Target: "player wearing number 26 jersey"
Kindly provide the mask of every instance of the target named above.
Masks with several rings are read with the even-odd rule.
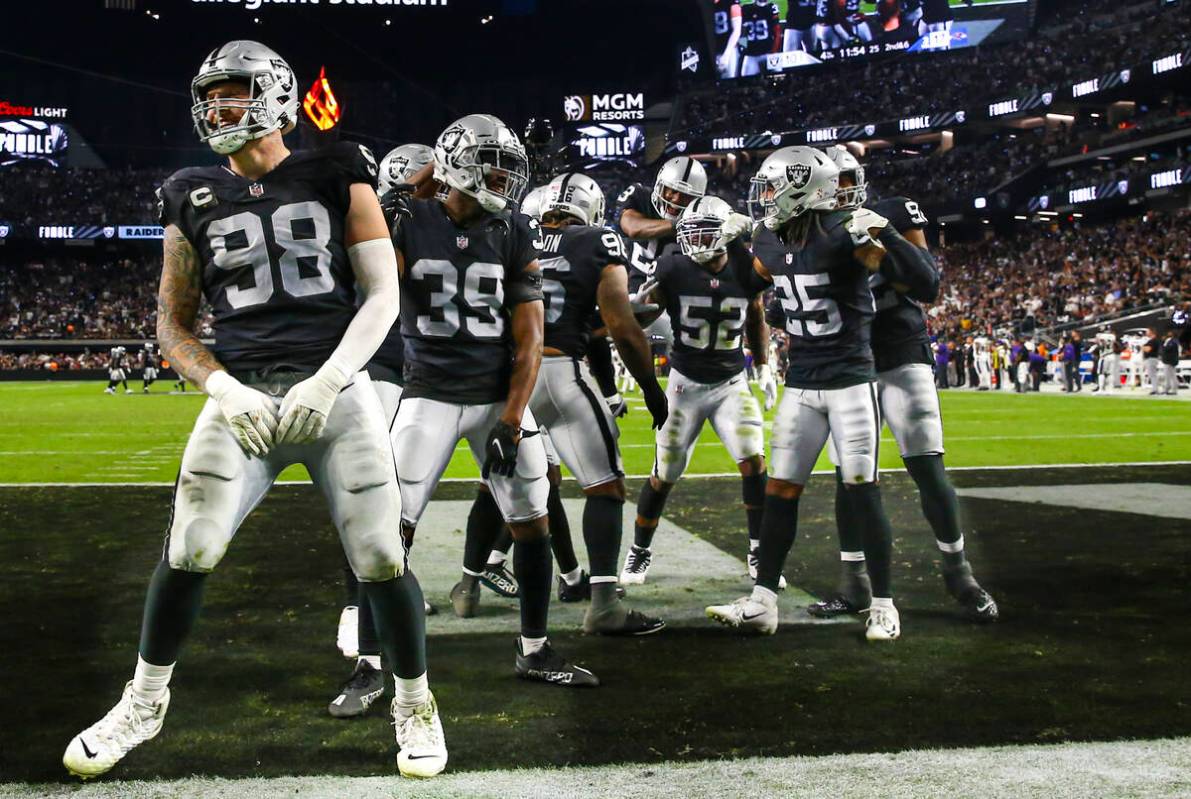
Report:
[[[523,678],[571,686],[598,685],[595,675],[560,658],[546,641],[552,565],[547,522],[548,483],[546,454],[529,403],[541,362],[544,310],[538,251],[542,243],[539,223],[515,208],[527,185],[528,163],[523,146],[515,134],[497,118],[476,113],[453,122],[437,139],[433,159],[435,180],[447,189],[443,199],[405,199],[398,208],[392,234],[402,269],[402,333],[405,343],[405,385],[392,430],[401,487],[403,535],[409,540],[460,439],[466,440],[515,542],[514,565],[522,613],[515,672]],[[473,607],[480,574],[466,571],[451,593],[456,609]],[[488,554],[494,542],[470,538],[466,547]]]
[[[775,632],[778,620],[776,598],[782,566],[796,535],[798,499],[830,432],[836,440],[848,489],[847,499],[863,522],[874,591],[867,635],[870,640],[888,640],[899,636],[900,624],[892,602],[889,575],[891,536],[876,480],[880,418],[870,337],[874,308],[867,281],[889,249],[913,248],[877,215],[863,210],[837,212],[838,168],[823,152],[806,146],[779,149],[764,161],[751,184],[750,208],[764,228],[754,239],[755,262],[742,279],[759,288],[772,282],[779,295],[790,345],[790,365],[786,377],[786,389],[776,414],[772,438],[772,476],[767,486],[760,538],[758,574],[753,594],[728,605],[708,607],[709,616],[732,626],[768,633]]]
[[[178,653],[198,614],[205,577],[218,566],[239,526],[286,467],[301,462],[326,498],[348,560],[373,605],[399,692],[393,708],[401,772],[430,777],[444,769],[447,756],[435,702],[427,687],[422,595],[398,536],[400,496],[382,408],[364,367],[397,317],[397,261],[375,192],[376,162],[365,148],[344,143],[318,152],[289,152],[281,136],[296,125],[297,80],[280,55],[254,41],[233,41],[209,53],[192,83],[192,116],[200,138],[228,160],[225,166],[183,170],[166,181],[159,192],[164,238],[163,270],[158,298],[157,337],[163,353],[180,374],[209,394],[183,452],[163,555],[149,584],[136,669],[120,701],[104,718],[72,739],[62,759],[68,770],[82,777],[96,777],[160,731],[170,698],[168,685]],[[192,332],[202,297],[214,308],[215,346],[209,350]]]

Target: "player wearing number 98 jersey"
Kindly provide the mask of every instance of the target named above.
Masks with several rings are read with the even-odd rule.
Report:
[[[405,343],[405,385],[392,430],[401,487],[403,535],[408,542],[460,439],[466,439],[516,544],[513,561],[521,605],[521,633],[515,663],[519,677],[572,686],[599,684],[593,673],[563,661],[546,642],[552,559],[548,541],[546,455],[532,412],[527,407],[541,361],[544,315],[538,252],[542,242],[539,223],[515,209],[527,183],[528,164],[523,146],[514,133],[496,117],[476,114],[458,119],[439,136],[434,152],[434,178],[448,190],[439,199],[405,199],[392,230],[402,272],[402,333]],[[476,592],[479,575],[465,572],[451,596]]]
[[[364,367],[397,317],[397,263],[375,192],[376,162],[366,149],[345,143],[319,152],[289,152],[281,136],[296,124],[298,81],[280,55],[254,41],[233,41],[209,53],[192,83],[192,116],[200,138],[228,160],[224,166],[181,170],[165,182],[159,193],[164,234],[163,270],[158,298],[157,339],[173,368],[208,394],[182,456],[164,552],[149,585],[136,670],[119,703],[102,720],[73,738],[62,759],[71,772],[86,778],[104,773],[133,748],[158,734],[170,700],[168,685],[178,653],[198,614],[205,577],[218,565],[238,528],[286,466],[302,462],[327,499],[348,560],[372,601],[399,690],[393,709],[402,773],[432,777],[444,768],[447,755],[434,700],[427,687],[421,590],[406,564],[399,536],[400,495],[380,404]],[[192,332],[202,297],[214,311],[215,346],[209,350]],[[366,296],[356,309],[356,291]]]
[[[996,621],[999,609],[990,595],[977,583],[965,555],[957,499],[943,466],[943,430],[925,314],[918,302],[932,302],[937,297],[940,276],[922,230],[928,222],[917,203],[905,197],[890,197],[868,206],[917,247],[918,260],[884,259],[869,281],[877,310],[872,329],[872,347],[878,379],[878,395],[883,417],[889,425],[906,468],[918,487],[925,515],[932,528],[943,559],[945,585],[973,621]],[[812,614],[827,617],[855,611],[867,606],[868,589],[860,521],[852,517],[841,474],[837,469],[837,524],[840,541],[841,575],[838,593],[808,608]],[[844,148],[838,145],[826,151],[840,169],[839,207],[848,209],[862,208],[868,199],[864,167]],[[840,462],[834,446],[828,448],[834,463]]]
[[[871,212],[837,211],[838,168],[821,151],[804,146],[779,149],[764,161],[751,184],[750,210],[763,227],[754,239],[755,262],[741,278],[757,289],[773,283],[781,300],[790,349],[785,392],[777,409],[772,436],[771,478],[767,484],[760,538],[758,574],[752,595],[728,605],[708,607],[710,617],[736,627],[764,633],[775,632],[778,620],[776,597],[782,567],[796,534],[799,497],[830,432],[839,446],[849,501],[864,524],[874,595],[867,635],[872,641],[896,638],[901,629],[890,591],[891,530],[883,509],[877,482],[877,455],[880,421],[870,335],[874,309],[867,276],[877,269],[888,248],[913,247]]]
[[[752,256],[738,237],[752,226],[748,217],[733,212],[726,202],[714,196],[695,199],[678,220],[677,235],[682,252],[661,257],[654,272],[654,299],[669,315],[675,331],[667,393],[671,414],[656,435],[655,462],[651,476],[642,487],[638,500],[634,543],[627,556],[620,580],[629,584],[645,583],[653,558],[651,543],[669,494],[687,466],[704,423],[708,421],[739,467],[751,542],[756,540],[766,477],[763,453],[763,416],[745,374],[744,340],[746,335],[767,389],[767,400],[775,399],[777,390],[767,363],[768,330],[764,323],[759,294],[761,290],[741,283],[739,275],[751,268]]]

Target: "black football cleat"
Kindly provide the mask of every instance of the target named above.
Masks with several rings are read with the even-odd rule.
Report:
[[[339,695],[327,705],[330,716],[337,718],[349,718],[364,715],[372,704],[383,694],[385,689],[383,673],[364,661],[360,661],[352,674],[342,686]]]
[[[571,664],[553,650],[548,641],[538,651],[528,655],[522,653],[521,642],[518,637],[516,645],[517,651],[515,663],[515,670],[518,677],[525,680],[538,681],[566,687],[597,687],[601,682],[591,671]]]
[[[983,589],[973,577],[970,564],[965,562],[958,569],[944,570],[944,578],[948,591],[964,609],[965,615],[969,620],[979,623],[993,623],[999,619],[999,609],[995,601],[988,592]]]
[[[840,616],[857,614],[864,609],[854,604],[842,594],[837,594],[826,599],[811,604],[806,608],[809,614],[818,618],[834,618]]]
[[[591,590],[590,577],[585,570],[581,572],[579,581],[574,585],[568,584],[562,575],[558,575],[558,598],[560,602],[569,603],[587,601],[591,599]]]
[[[667,625],[662,619],[650,616],[636,610],[625,610],[617,604],[603,612],[593,612],[593,608],[589,608],[583,620],[583,631],[588,634],[625,637],[637,637],[658,633]]]
[[[506,598],[517,598],[519,594],[519,586],[514,576],[509,571],[504,561],[498,564],[488,564],[480,576],[480,583],[495,593]]]

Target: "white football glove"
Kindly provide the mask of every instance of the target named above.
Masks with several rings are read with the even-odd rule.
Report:
[[[757,382],[763,393],[764,397],[764,410],[769,411],[776,403],[778,396],[778,387],[771,366],[767,363],[759,366],[758,373]]]
[[[858,247],[873,241],[870,232],[872,228],[883,229],[888,225],[888,219],[866,208],[860,208],[853,211],[851,216],[845,223],[845,228],[852,237],[854,245]]]
[[[650,295],[657,286],[657,281],[652,275],[641,286],[637,291],[631,294],[629,298],[632,311],[635,315],[650,313],[657,310],[659,306],[651,301]]]
[[[752,220],[749,216],[739,213],[733,212],[726,221],[722,224],[722,233],[725,239],[729,241],[734,240],[747,233],[751,233],[753,224]]]
[[[298,383],[288,390],[281,404],[280,411],[281,419],[277,426],[276,440],[278,444],[300,444],[312,442],[322,434],[332,407],[340,392],[350,380],[340,370],[326,362],[313,376]]]
[[[205,386],[206,393],[216,401],[233,434],[246,454],[262,457],[274,446],[274,431],[277,426],[277,419],[274,414],[272,401],[266,394],[244,385],[225,371],[219,370],[208,376]]]

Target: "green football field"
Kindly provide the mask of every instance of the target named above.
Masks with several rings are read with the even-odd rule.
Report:
[[[204,399],[199,393],[171,394],[171,381],[159,381],[148,395],[140,393],[139,382],[131,381],[135,394],[104,395],[105,381],[0,383],[0,483],[51,482],[173,482],[187,436]],[[1036,464],[1083,464],[1191,460],[1191,414],[1183,403],[1139,397],[1102,397],[1086,392],[1080,396],[945,391],[941,394],[949,465],[953,467],[1014,466]],[[621,421],[621,446],[627,475],[647,475],[653,462],[653,436],[642,400],[630,395],[631,412]],[[689,466],[690,474],[710,475],[734,472],[735,466],[708,426],[704,430]],[[455,478],[476,478],[479,471],[462,443],[445,476]],[[896,468],[901,462],[886,428],[881,447],[881,467]],[[300,466],[285,472],[283,480],[309,479]],[[824,455],[818,467],[831,468]]]
[[[324,710],[352,666],[333,646],[342,601],[340,548],[320,496],[310,485],[279,485],[247,520],[207,587],[203,613],[178,665],[166,728],[93,785],[73,786],[59,763],[66,741],[109,709],[132,672],[145,585],[160,551],[178,460],[202,398],[170,394],[164,381],[149,395],[104,395],[103,383],[0,383],[0,685],[0,797],[258,796],[589,797],[935,796],[1078,797],[1191,796],[1191,684],[1186,680],[1191,608],[1191,403],[1151,398],[942,392],[949,461],[960,497],[966,548],[977,576],[1002,606],[1001,623],[981,628],[964,621],[939,578],[939,552],[890,440],[882,442],[883,494],[895,535],[895,591],[904,633],[892,646],[867,645],[858,618],[823,625],[805,614],[806,603],[833,590],[838,569],[832,480],[816,475],[801,503],[798,539],[787,565],[781,629],[770,639],[741,639],[705,620],[702,607],[746,594],[744,517],[732,464],[706,431],[687,478],[675,489],[657,538],[649,584],[630,589],[629,601],[668,620],[667,630],[643,640],[604,639],[580,634],[581,605],[551,605],[551,637],[558,649],[601,675],[603,687],[587,693],[516,681],[511,672],[518,606],[485,591],[476,619],[454,619],[447,594],[457,575],[475,468],[462,451],[428,509],[410,560],[429,598],[442,612],[428,619],[430,674],[451,752],[447,775],[427,784],[396,777],[392,733],[381,701],[365,718],[339,722]],[[651,433],[639,397],[621,426],[630,498],[651,465]],[[562,489],[581,561],[582,497],[570,482]],[[632,500],[626,508],[626,542],[631,536]]]

